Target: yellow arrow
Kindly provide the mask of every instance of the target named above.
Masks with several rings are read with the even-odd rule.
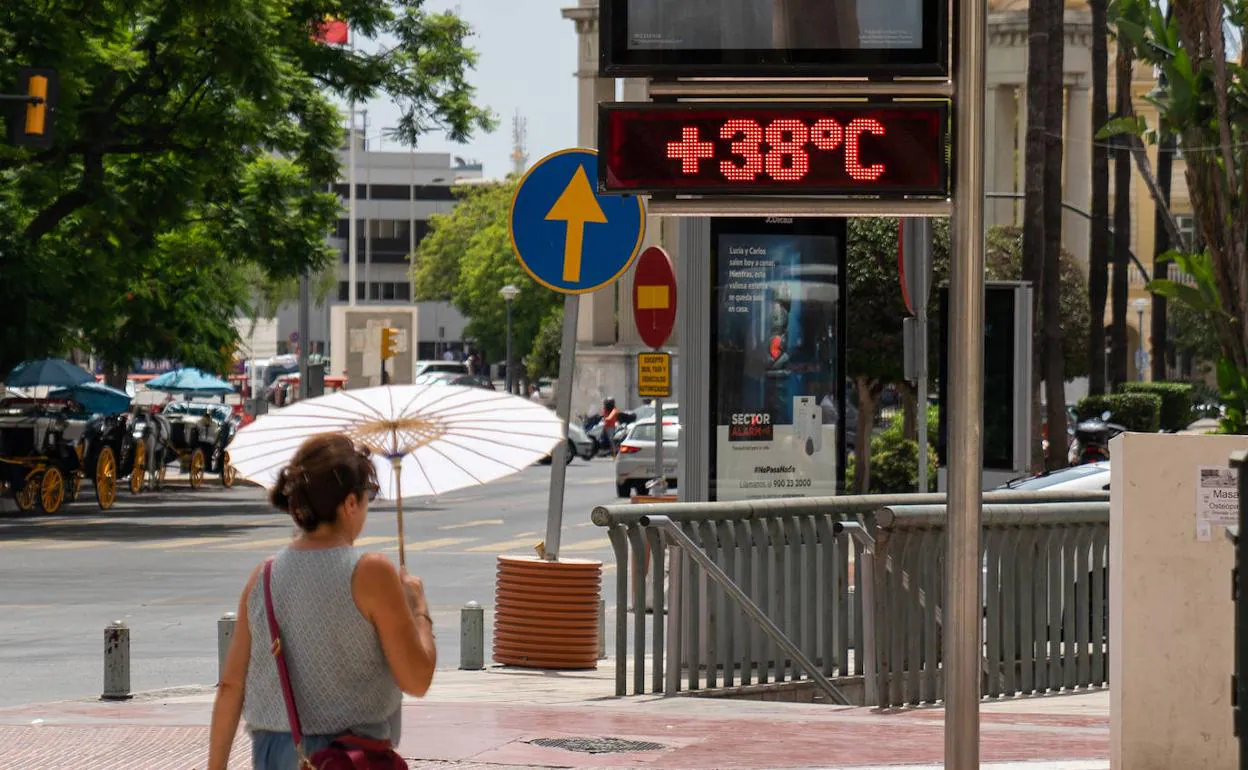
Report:
[[[573,283],[580,281],[584,231],[585,223],[607,223],[607,218],[598,203],[583,166],[578,166],[574,176],[545,217],[546,221],[565,221],[567,226],[562,277],[564,282]]]

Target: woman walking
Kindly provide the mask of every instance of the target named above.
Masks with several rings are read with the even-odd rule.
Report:
[[[272,559],[254,570],[240,598],[237,623],[213,709],[208,770],[226,770],[240,718],[245,718],[252,742],[254,770],[298,770],[301,757],[309,757],[345,735],[397,746],[401,734],[401,694],[423,696],[430,686],[437,658],[431,619],[420,579],[398,571],[384,554],[363,553],[352,545],[364,527],[369,505],[378,490],[372,459],[344,436],[328,434],[307,439],[281,473],[269,497],[273,506],[290,514],[299,531],[290,544]]]

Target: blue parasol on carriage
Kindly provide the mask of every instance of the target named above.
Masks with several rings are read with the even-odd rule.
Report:
[[[195,368],[183,368],[160,375],[149,381],[146,385],[147,389],[180,394],[209,396],[230,394],[236,391],[235,387],[224,380]]]
[[[15,367],[5,378],[5,383],[8,387],[17,388],[42,387],[55,387],[66,388],[89,382],[95,382],[95,377],[84,369],[66,360],[57,358],[49,358],[25,362]]]
[[[89,412],[93,414],[110,415],[117,414],[127,411],[130,407],[132,398],[125,392],[100,383],[91,382],[53,391],[48,396],[54,399],[69,398],[79,403]]]

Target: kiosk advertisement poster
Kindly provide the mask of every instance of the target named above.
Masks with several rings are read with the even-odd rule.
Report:
[[[844,447],[840,415],[844,414],[844,327],[843,276],[846,230],[844,219],[716,219],[712,223],[714,300],[711,328],[713,398],[709,499],[722,501],[834,495],[843,487]]]

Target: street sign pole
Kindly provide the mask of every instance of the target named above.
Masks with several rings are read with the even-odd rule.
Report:
[[[565,426],[571,418],[571,412],[580,298],[579,294],[567,294],[565,298],[564,305],[560,363],[556,395],[556,413]],[[565,492],[566,472],[568,461],[567,454],[570,450],[567,441],[562,441],[552,454],[551,479],[548,502],[548,517],[545,544],[546,559],[557,560],[560,545]]]
[[[955,76],[954,221],[950,271],[949,388],[949,488],[946,531],[947,557],[944,639],[945,702],[945,767],[951,770],[975,770],[979,767],[981,647],[980,552],[982,517],[982,450],[984,277],[984,142],[986,2],[961,3],[957,18]]]

